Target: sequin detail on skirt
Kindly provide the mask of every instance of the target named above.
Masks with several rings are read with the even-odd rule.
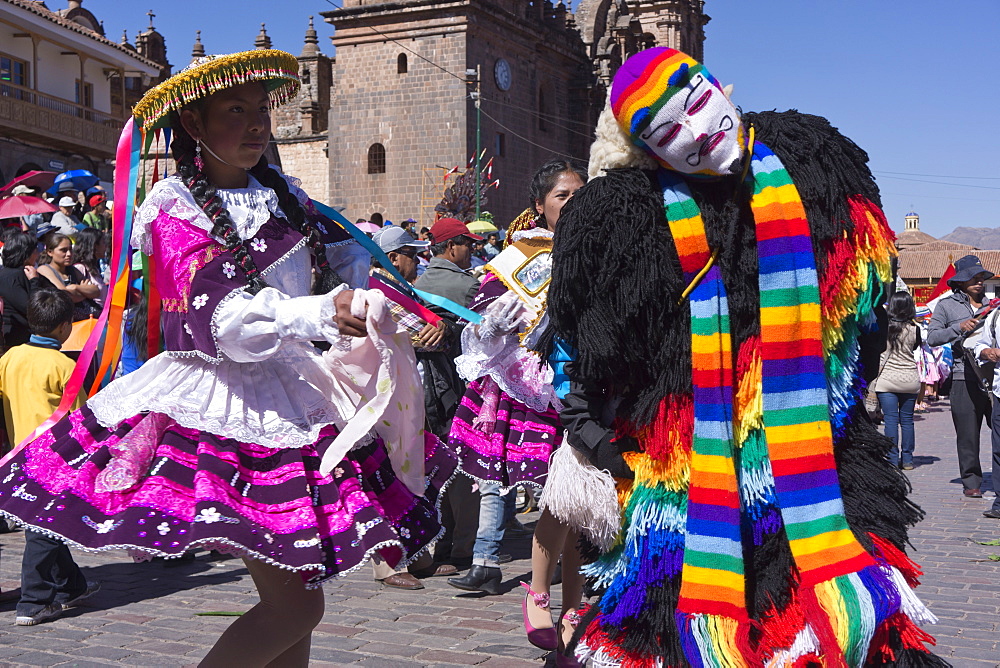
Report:
[[[545,413],[539,413],[500,390],[490,434],[473,425],[483,408],[483,379],[471,382],[456,411],[449,436],[449,444],[460,458],[462,471],[477,480],[499,482],[505,489],[520,485],[543,486],[547,475],[550,455],[562,440],[562,431],[557,412],[550,407]]]
[[[31,443],[0,472],[0,513],[86,550],[128,549],[140,557],[178,557],[191,548],[218,549],[301,572],[311,585],[358,568],[376,551],[390,564],[407,563],[437,537],[441,529],[436,504],[458,465],[454,453],[428,434],[426,452],[427,486],[423,497],[414,496],[396,477],[380,439],[353,448],[328,477],[317,472],[322,454],[338,433],[334,426],[325,427],[316,443],[302,448],[274,449],[227,439],[179,426],[167,417],[146,474],[127,490],[95,492],[96,479],[115,457],[114,449],[146,416],[134,416],[111,430],[100,425],[86,406]]]

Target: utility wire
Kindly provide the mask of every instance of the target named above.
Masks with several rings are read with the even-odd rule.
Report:
[[[555,126],[588,139],[593,139],[592,135],[588,133],[583,133],[555,122],[549,119],[556,119],[562,122],[575,124],[585,127],[589,127],[588,123],[565,118],[555,115],[546,114],[520,106],[488,99],[488,103],[520,110],[528,114],[547,120]],[[466,78],[451,71],[431,60],[392,37],[372,26],[368,26],[369,29],[436,68],[449,75],[464,82],[469,83]],[[339,9],[340,7],[330,0],[325,0],[330,4]],[[519,137],[516,133],[505,127],[508,131]],[[489,117],[499,124],[493,116]]]
[[[908,176],[916,176],[930,178],[970,179],[979,180],[1000,180],[1000,177],[970,176],[944,175],[923,174],[915,173],[909,173],[889,171],[873,171],[873,173],[880,174]]]
[[[880,190],[881,195],[889,195],[898,197],[902,197],[922,199],[937,199],[952,200],[968,202],[987,202],[1000,203],[1000,200],[992,199],[962,197],[940,196],[922,194],[902,193],[898,193],[882,190]]]
[[[516,137],[536,147],[540,148],[558,156],[575,160],[586,162],[586,159],[557,151],[537,143],[525,137],[506,126],[497,119],[484,110],[480,109],[481,113],[488,118],[492,120],[500,127]]]
[[[1000,186],[992,186],[969,184],[947,183],[923,179],[919,179],[895,176],[884,176],[883,178],[906,181],[932,184],[944,186],[983,189],[996,190],[1000,190]]]
[[[501,106],[505,106],[512,109],[522,111],[530,116],[534,116],[554,126],[571,133],[589,140],[593,140],[593,134],[589,133],[584,133],[556,122],[547,119],[548,115],[537,112],[520,106],[501,103],[494,101],[486,101],[491,105],[496,104]],[[566,120],[556,116],[561,120]],[[570,123],[575,121],[566,121]],[[581,123],[583,126],[587,123]]]
[[[372,26],[368,26],[372,31],[393,42],[400,47],[413,54],[440,70],[464,83],[467,83],[466,77],[455,74],[444,67],[436,63],[391,37],[380,31]]]
[[[453,77],[466,83],[465,77],[455,74],[444,67],[427,58],[421,54],[408,47],[397,40],[389,36],[372,26],[368,26],[369,29],[388,40],[392,42],[438,69]],[[340,10],[342,7],[329,0],[325,0],[330,4]]]
[[[489,100],[490,103],[500,106],[521,110],[544,119],[556,119],[568,123],[581,126],[587,128],[591,127],[589,123],[582,121],[577,121],[552,114],[547,114],[516,105],[495,100]]]

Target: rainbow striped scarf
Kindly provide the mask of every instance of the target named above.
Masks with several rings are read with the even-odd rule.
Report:
[[[694,423],[685,546],[678,611],[684,615],[682,632],[702,648],[714,646],[713,654],[727,656],[740,636],[738,626],[747,619],[740,504],[741,480],[737,476],[737,449],[755,438],[763,442],[773,479],[765,481],[766,495],[776,499],[803,588],[859,571],[875,563],[848,529],[835,465],[824,366],[819,286],[808,225],[798,193],[781,161],[763,144],[756,142],[750,165],[754,188],[751,206],[755,218],[758,251],[761,331],[756,370],[760,379],[756,421],[747,418],[753,409],[740,409],[753,400],[734,401],[734,385],[746,393],[746,378],[734,378],[727,299],[720,270],[713,262],[700,211],[683,181],[669,172],[660,172],[666,212],[686,280],[695,285],[689,296],[691,314]]]

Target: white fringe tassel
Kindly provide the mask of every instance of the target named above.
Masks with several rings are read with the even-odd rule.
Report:
[[[908,616],[916,625],[935,624],[938,622],[938,618],[922,603],[899,570],[890,566],[891,576],[894,583],[901,597],[901,606],[902,612]]]
[[[816,653],[820,652],[818,639],[815,635],[810,625],[806,624],[805,628],[798,633],[791,647],[775,654],[773,658],[766,662],[767,668],[780,668],[793,665],[798,658],[809,653]]]
[[[584,456],[568,444],[564,444],[552,454],[547,480],[539,503],[541,509],[547,509],[557,519],[581,532],[595,545],[605,552],[613,545],[620,529],[621,518],[614,478],[607,471],[598,469],[585,460]]]

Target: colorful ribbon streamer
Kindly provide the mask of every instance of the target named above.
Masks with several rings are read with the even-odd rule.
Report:
[[[481,315],[446,298],[414,288],[396,269],[386,255],[374,241],[336,210],[316,200],[312,200],[318,211],[340,225],[392,275],[400,284],[425,301],[448,311],[456,316],[474,324],[478,324],[483,320]]]

